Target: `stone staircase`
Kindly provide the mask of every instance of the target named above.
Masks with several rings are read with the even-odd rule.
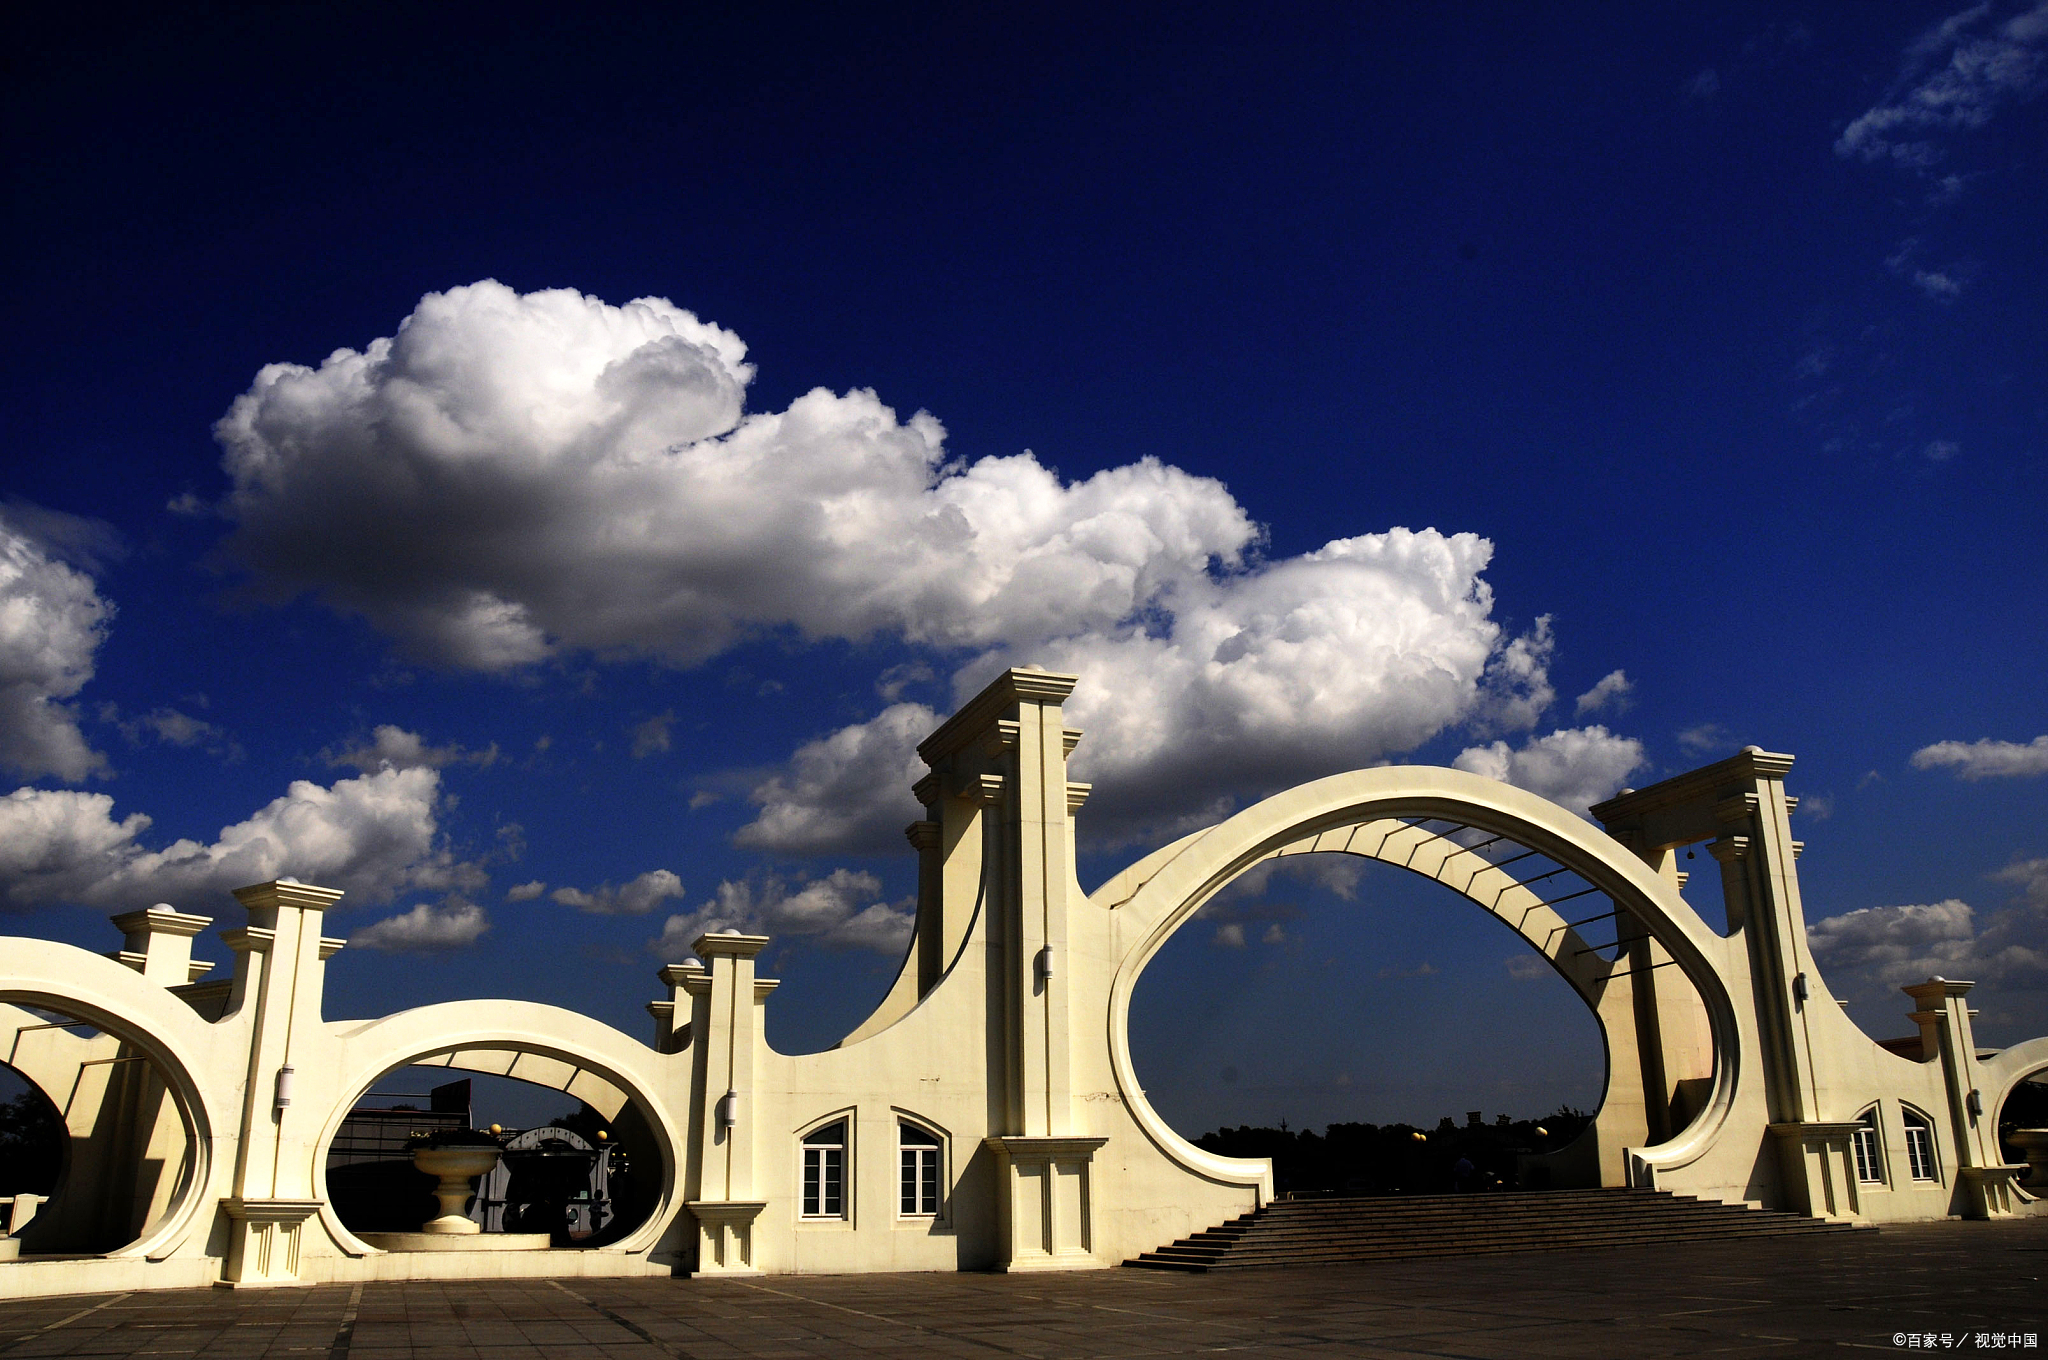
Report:
[[[1123,1263],[1130,1267],[1187,1271],[1345,1263],[1452,1255],[1578,1250],[1663,1242],[1856,1231],[1855,1225],[1674,1195],[1668,1191],[1612,1189],[1373,1198],[1322,1198],[1282,1201]]]

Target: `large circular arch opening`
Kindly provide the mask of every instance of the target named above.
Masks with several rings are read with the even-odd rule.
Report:
[[[1157,952],[1234,880],[1267,860],[1321,852],[1354,853],[1413,870],[1468,898],[1519,933],[1596,1011],[1613,1044],[1615,1080],[1597,1123],[1575,1145],[1586,1184],[1654,1184],[1661,1172],[1687,1167],[1713,1147],[1733,1105],[1738,1077],[1738,1031],[1732,995],[1718,968],[1725,942],[1678,896],[1676,885],[1565,810],[1512,787],[1455,770],[1389,767],[1334,776],[1289,790],[1141,860],[1098,891],[1097,900],[1124,913],[1121,954],[1111,995],[1111,1061],[1133,1117],[1161,1149],[1191,1169],[1230,1183],[1265,1179],[1260,1166],[1188,1145],[1154,1110],[1131,1064],[1128,1019],[1132,992]],[[1617,938],[1590,942],[1580,928],[1610,921]],[[1641,1086],[1621,1079],[1637,1071]]]
[[[2029,1173],[2022,1181],[2022,1189],[2033,1198],[2048,1199],[2048,1068],[2042,1068],[2015,1082],[2002,1100],[1994,1121],[2000,1149],[2008,1164],[2028,1163]]]
[[[55,1008],[41,997],[37,1003],[0,1004],[0,1154],[0,1196],[11,1200],[0,1226],[15,1244],[7,1250],[19,1257],[122,1254],[160,1237],[188,1207],[201,1169],[196,1116],[152,1046],[76,1011]]]
[[[1175,1131],[1203,1150],[1229,1157],[1271,1158],[1278,1193],[1370,1195],[1487,1187],[1547,1188],[1574,1178],[1556,1157],[1591,1124],[1609,1082],[1607,1043],[1597,1015],[1525,940],[1448,888],[1400,867],[1355,855],[1312,853],[1265,861],[1221,890],[1151,958],[1134,991],[1129,1014],[1132,1061],[1148,1102]]]
[[[544,1237],[552,1250],[611,1247],[643,1228],[661,1205],[667,1159],[645,1103],[587,1070],[519,1049],[476,1047],[427,1057],[388,1069],[355,1098],[326,1143],[322,1167],[326,1194],[339,1224],[373,1244],[392,1234],[414,1234],[444,1211],[436,1196],[437,1180],[415,1165],[415,1150],[446,1142],[496,1145],[496,1164],[474,1174],[459,1213],[475,1226],[475,1248],[489,1250],[515,1237],[529,1242]]]

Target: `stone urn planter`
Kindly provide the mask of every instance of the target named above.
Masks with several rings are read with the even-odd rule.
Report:
[[[2020,1184],[2021,1188],[2035,1195],[2048,1194],[2048,1128],[2014,1129],[2004,1139],[2020,1149],[2028,1164],[2028,1175]]]
[[[434,1192],[441,1213],[413,1232],[363,1232],[358,1234],[363,1242],[380,1250],[398,1252],[492,1251],[496,1252],[545,1250],[551,1243],[547,1233],[486,1233],[466,1215],[473,1178],[491,1171],[498,1163],[502,1151],[496,1139],[480,1133],[460,1133],[413,1148],[413,1166],[438,1181]]]
[[[491,1170],[500,1158],[496,1144],[491,1145],[423,1147],[413,1153],[414,1165],[423,1172],[439,1179],[435,1192],[441,1214],[423,1225],[419,1231],[427,1234],[452,1235],[478,1234],[481,1227],[466,1216],[473,1178]]]

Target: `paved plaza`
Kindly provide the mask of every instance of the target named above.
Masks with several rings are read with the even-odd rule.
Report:
[[[1187,1276],[1128,1270],[1037,1276],[914,1274],[615,1281],[396,1283],[261,1290],[152,1292],[0,1303],[0,1356],[288,1356],[311,1360],[663,1360],[667,1357],[959,1356],[1124,1357],[1210,1353],[1286,1356],[1602,1357],[1800,1355],[1846,1350],[1904,1351],[1931,1332],[1937,1348],[1969,1350],[2015,1334],[2048,1334],[2048,1219],[1897,1226],[1850,1235],[1631,1248],[1557,1257],[1541,1254]]]

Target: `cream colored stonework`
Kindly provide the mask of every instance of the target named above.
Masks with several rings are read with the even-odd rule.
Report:
[[[222,933],[236,959],[230,979],[201,981],[190,943],[210,920],[163,906],[115,917],[124,944],[108,957],[33,938],[0,940],[0,1039],[7,1061],[59,1102],[73,1140],[67,1178],[48,1204],[13,1207],[0,1263],[0,1297],[210,1284],[269,1286],[353,1280],[961,1269],[1062,1270],[1104,1267],[1255,1208],[1272,1196],[1271,1166],[1202,1152],[1165,1125],[1139,1088],[1128,1051],[1127,1008],[1147,961],[1216,893],[1261,862],[1310,852],[1359,855],[1430,877],[1518,932],[1579,993],[1602,1027],[1610,1062],[1606,1101],[1586,1135],[1548,1158],[1553,1185],[1639,1185],[1862,1222],[2040,1212],[2023,1164],[2004,1164],[1990,1121],[2015,1084],[2048,1067],[2048,1037],[1985,1057],[1974,1045],[1967,982],[1933,979],[1907,986],[1922,1037],[1916,1058],[1888,1051],[1855,1028],[1829,993],[1808,948],[1784,778],[1792,758],[1754,750],[1594,808],[1603,830],[1527,792],[1453,769],[1384,767],[1308,782],[1145,856],[1088,895],[1074,876],[1074,820],[1089,791],[1066,773],[1080,735],[1062,720],[1073,676],[1009,670],[922,743],[924,817],[906,832],[920,865],[917,925],[899,976],[874,1014],[831,1051],[787,1056],[768,1047],[761,1021],[776,984],[754,973],[765,936],[706,935],[694,961],[662,968],[651,1043],[556,1007],[498,999],[445,1003],[364,1021],[325,1018],[323,970],[342,942],[322,933],[337,891],[280,880],[236,892],[247,922]],[[325,1155],[347,1111],[388,1072],[411,1063],[503,1074],[555,1087],[634,1127],[660,1187],[647,1218],[613,1246],[587,1250],[385,1250],[348,1231],[326,1198]],[[936,1216],[899,1214],[897,1129],[905,1119],[939,1136],[944,1199]],[[827,1218],[802,1213],[802,1137],[842,1119],[846,1127],[844,1212]],[[1688,904],[1676,855],[1694,845],[1716,861],[1729,932],[1714,930]],[[1537,852],[1592,886],[1569,903],[1518,877],[1504,845]],[[1611,962],[1573,925],[1607,912],[1623,945]],[[1854,1145],[1867,1114],[1877,1125],[1878,1175],[1862,1179]],[[1931,1131],[1932,1159],[1913,1176],[1907,1119]],[[97,1035],[49,1023],[30,1006],[91,1023]]]

